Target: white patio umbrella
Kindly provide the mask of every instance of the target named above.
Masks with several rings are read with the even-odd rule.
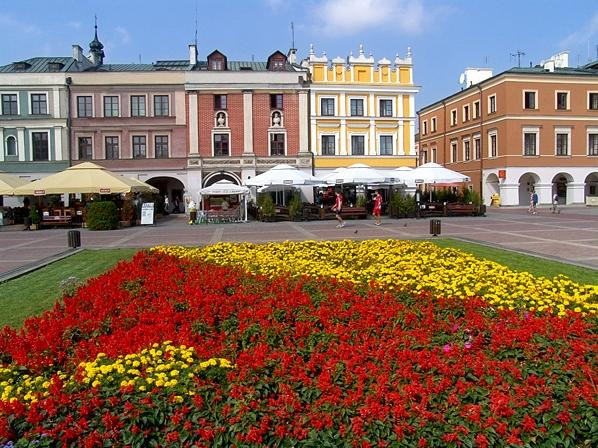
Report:
[[[18,177],[14,175],[8,174],[0,171],[0,195],[13,195],[14,189],[25,184],[29,183],[29,181]]]
[[[470,177],[455,171],[446,168],[436,163],[430,162],[417,167],[412,173],[414,179],[416,183],[434,184],[443,183],[457,183],[470,182]]]
[[[242,195],[244,206],[244,220],[247,221],[247,196],[249,193],[249,188],[234,183],[228,180],[223,179],[209,186],[204,188],[199,191],[200,199],[200,204],[202,204],[202,196],[214,196]]]
[[[471,181],[470,177],[455,171],[446,168],[436,163],[430,162],[417,167],[412,173],[414,180],[416,184],[433,184],[431,185],[445,184],[462,183]],[[430,189],[430,199],[431,201],[432,193]]]
[[[414,169],[406,166],[402,166],[393,170],[388,173],[387,178],[388,183],[397,184],[415,185],[414,177]]]
[[[256,186],[260,187],[265,186],[286,186],[309,185],[313,185],[318,183],[319,179],[311,175],[301,171],[296,168],[286,164],[279,164],[267,171],[245,181],[243,185],[250,186]]]
[[[335,173],[331,173],[328,177],[326,181],[329,184],[370,184],[383,183],[386,179],[386,175],[367,165],[358,163],[352,165],[341,171],[337,172],[335,176],[331,176]]]

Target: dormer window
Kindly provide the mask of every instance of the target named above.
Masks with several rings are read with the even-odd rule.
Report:
[[[51,62],[49,63],[48,64],[48,71],[51,72],[59,72],[63,69],[64,65],[65,64],[55,62]]]
[[[208,66],[208,70],[218,71],[222,71],[227,69],[227,59],[225,55],[221,53],[217,50],[213,51],[207,58]]]
[[[286,57],[281,51],[277,51],[268,57],[267,64],[267,69],[275,71],[284,71],[286,64]]]
[[[279,60],[275,60],[274,62],[273,60],[273,69],[276,70],[283,70],[285,65],[284,61]]]
[[[23,71],[27,69],[31,66],[29,63],[22,61],[20,62],[15,62],[13,65],[15,70],[19,71]]]

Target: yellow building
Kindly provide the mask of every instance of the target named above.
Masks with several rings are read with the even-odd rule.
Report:
[[[403,60],[397,55],[393,64],[385,57],[376,63],[372,55],[366,56],[361,44],[357,58],[351,54],[347,59],[339,57],[329,60],[325,52],[320,56],[315,55],[312,44],[308,57],[302,63],[311,73],[310,147],[315,156],[316,175],[324,175],[336,168],[348,166],[355,163],[363,163],[382,170],[405,166],[416,167],[415,136],[416,113],[414,99],[418,89],[414,84],[411,49],[407,50],[407,55]]]

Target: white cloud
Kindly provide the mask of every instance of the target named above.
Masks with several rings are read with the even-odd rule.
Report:
[[[428,7],[425,11],[421,0],[326,0],[315,8],[316,20],[323,31],[333,34],[350,34],[380,26],[387,27],[392,26],[406,33],[414,34],[422,30],[424,20],[434,14]]]
[[[561,47],[566,48],[581,45],[586,43],[593,38],[598,35],[598,12],[596,12],[590,20],[582,27],[578,30],[570,34],[561,41]]]
[[[41,34],[41,30],[37,26],[21,21],[17,19],[13,16],[9,14],[0,14],[0,26],[18,30],[19,31],[26,34],[34,34],[36,35]]]
[[[77,30],[81,29],[82,27],[82,23],[79,21],[70,21],[69,23],[68,21],[68,26]]]
[[[273,10],[278,10],[278,8],[282,5],[284,0],[265,0],[269,7]]]
[[[121,43],[126,44],[130,43],[130,36],[129,32],[125,28],[121,26],[117,26],[115,29],[116,33],[119,35]]]

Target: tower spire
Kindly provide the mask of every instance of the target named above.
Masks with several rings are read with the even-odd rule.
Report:
[[[94,40],[89,44],[90,50],[90,56],[91,62],[95,65],[99,65],[103,64],[103,59],[105,55],[103,49],[103,44],[99,41],[97,33],[97,15],[94,15],[94,29],[95,31],[94,36]]]

